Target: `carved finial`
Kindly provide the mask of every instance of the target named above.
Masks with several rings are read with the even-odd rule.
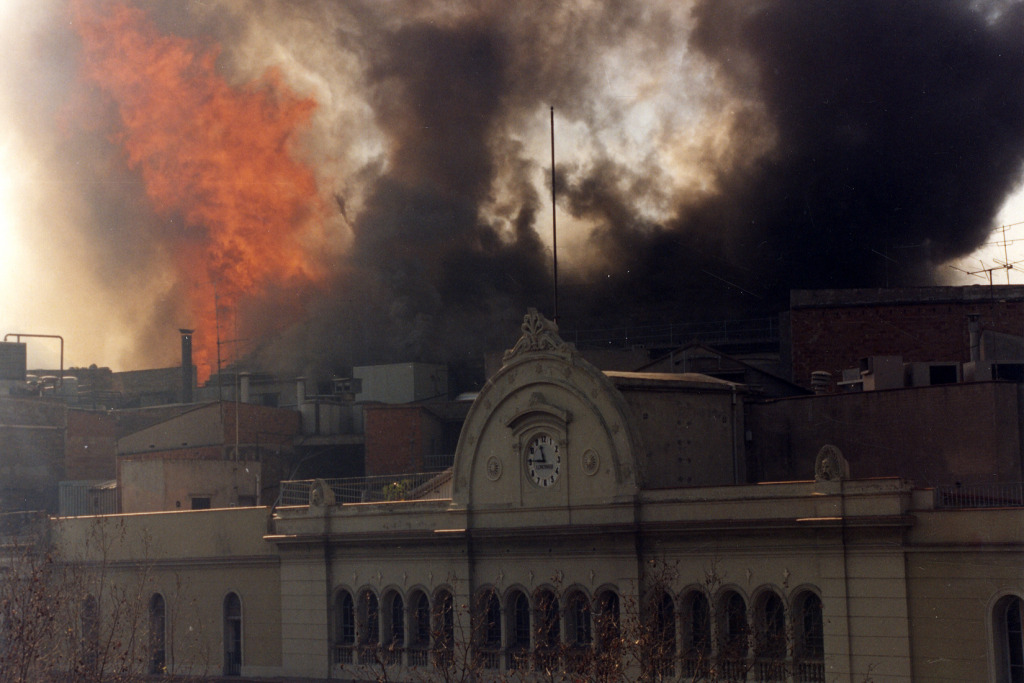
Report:
[[[507,362],[517,355],[530,352],[545,351],[572,352],[572,346],[561,339],[558,333],[557,323],[547,319],[534,308],[530,308],[524,318],[521,328],[523,334],[512,349],[506,351],[503,357],[503,362]]]
[[[839,448],[828,443],[820,449],[815,460],[815,480],[819,482],[836,482],[850,478],[849,465]]]

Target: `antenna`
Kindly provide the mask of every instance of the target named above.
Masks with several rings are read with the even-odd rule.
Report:
[[[554,125],[554,107],[550,106],[550,113],[551,143],[551,180],[552,202],[552,219],[553,241],[552,247],[553,257],[553,321],[557,324],[559,316],[558,311],[558,270],[557,247],[556,198],[555,142]]]
[[[994,286],[993,272],[999,270],[1006,270],[1007,284],[1011,284],[1010,277],[1010,271],[1024,262],[1024,260],[1010,261],[1008,254],[1008,247],[1019,240],[1009,239],[1007,235],[1009,229],[1017,226],[1024,225],[1024,221],[998,226],[992,233],[1000,232],[1000,236],[996,241],[987,242],[982,246],[996,246],[1001,247],[1004,253],[1004,260],[992,259],[998,266],[986,267],[984,262],[979,259],[980,269],[971,271],[947,264],[952,269],[965,274],[987,279],[990,286]]]

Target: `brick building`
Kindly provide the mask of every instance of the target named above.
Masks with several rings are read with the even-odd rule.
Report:
[[[857,367],[860,359],[871,356],[901,355],[904,362],[969,361],[971,355],[968,316],[976,316],[981,330],[1016,335],[1024,335],[1024,286],[933,287],[891,289],[797,290],[792,292],[788,324],[788,347],[793,382],[810,389],[812,371],[828,371],[837,381],[844,369]]]
[[[450,467],[462,425],[470,405],[468,401],[437,402],[404,404],[367,404],[363,406],[366,472],[367,476],[429,471]]]

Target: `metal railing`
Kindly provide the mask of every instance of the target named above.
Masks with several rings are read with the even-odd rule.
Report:
[[[334,645],[334,656],[333,660],[335,664],[348,665],[352,664],[354,661],[354,649],[355,645]]]
[[[794,674],[793,678],[796,683],[825,683],[825,673],[823,660],[818,660],[806,659],[796,661],[794,668]]]
[[[447,454],[429,454],[424,457],[424,467],[427,472],[436,472],[445,470],[453,466],[454,460],[454,452]]]
[[[499,669],[501,659],[499,650],[493,649],[495,650],[480,650],[478,654],[481,667],[487,670],[495,670]]]
[[[757,658],[754,662],[753,679],[759,683],[785,682],[787,678],[786,662],[780,658]]]
[[[447,471],[361,477],[326,479],[322,481],[333,491],[336,503],[385,502],[432,499],[443,499],[451,497],[451,479],[450,470]],[[317,479],[289,480],[281,482],[279,505],[286,506],[308,505],[310,501],[310,492]]]
[[[1008,482],[1006,483],[965,484],[934,487],[934,504],[937,509],[994,508],[999,507],[1024,507],[1024,482]]]

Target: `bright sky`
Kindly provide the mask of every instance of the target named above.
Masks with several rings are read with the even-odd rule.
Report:
[[[959,270],[949,269],[950,283],[960,285],[987,284],[989,280],[989,273],[984,271],[991,269],[992,284],[1024,284],[1024,190],[1020,190],[1005,201],[995,221],[996,229],[991,236],[989,242],[970,256],[955,261],[949,264]],[[1012,267],[1006,268],[1007,263]]]

